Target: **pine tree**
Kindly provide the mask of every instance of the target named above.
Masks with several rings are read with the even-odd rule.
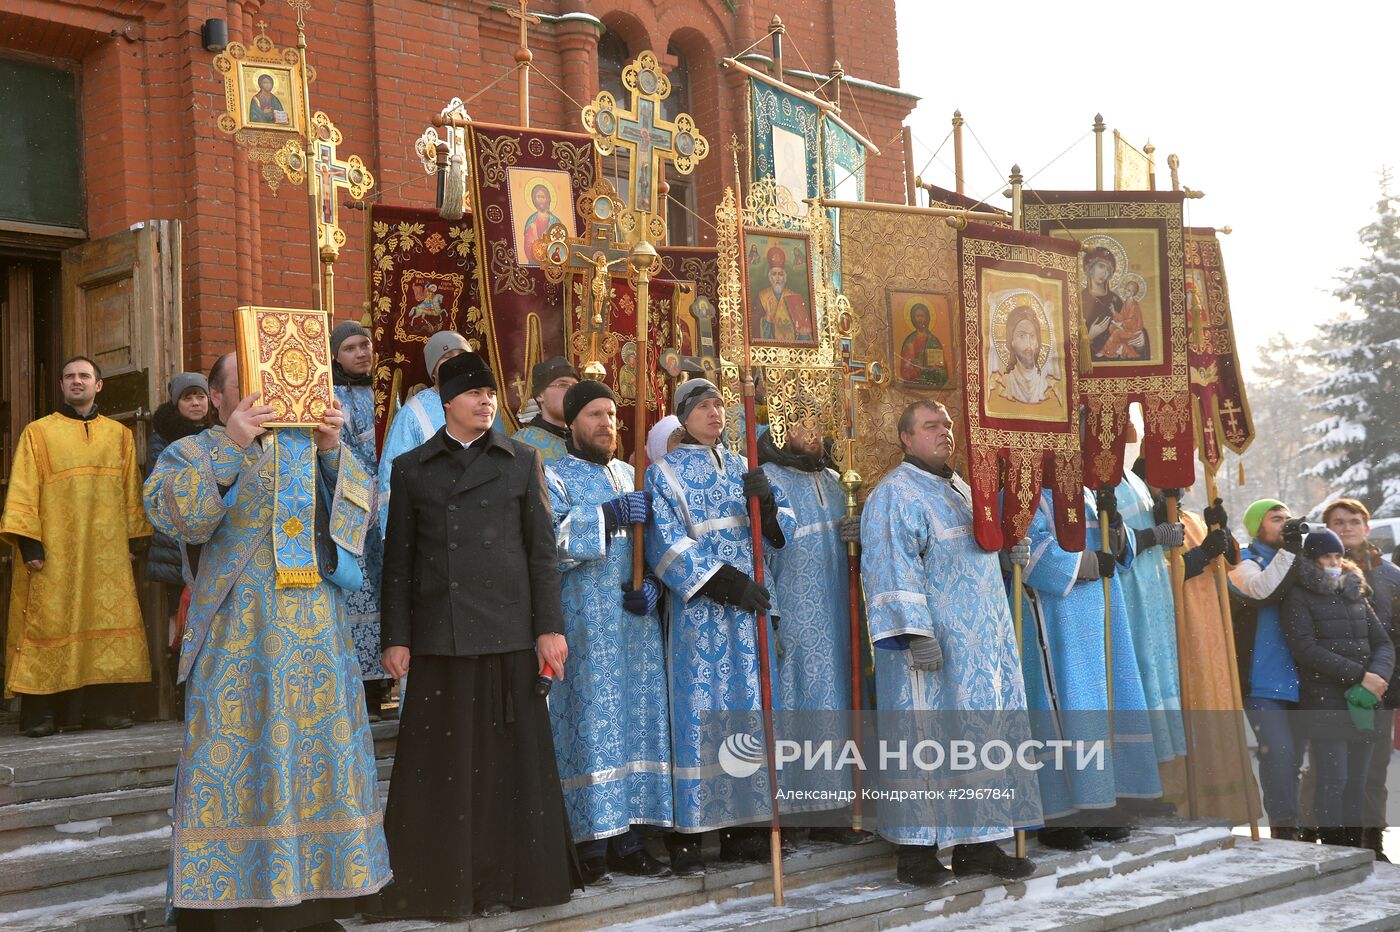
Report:
[[[1330,497],[1358,498],[1378,516],[1400,515],[1400,218],[1388,171],[1383,171],[1376,219],[1360,231],[1359,239],[1369,254],[1358,266],[1343,271],[1335,296],[1350,305],[1346,314],[1319,327],[1321,338],[1332,346],[1319,361],[1332,372],[1308,391],[1317,402],[1312,409],[1323,416],[1311,429],[1317,438],[1308,448],[1324,457],[1310,472],[1330,483]]]

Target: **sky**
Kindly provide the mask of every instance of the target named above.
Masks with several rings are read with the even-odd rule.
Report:
[[[923,98],[908,121],[915,137],[915,167],[925,180],[952,189],[954,180],[950,120],[955,108],[964,116],[965,193],[1010,208],[1001,194],[1013,163],[1018,163],[1032,188],[1092,190],[1094,183],[1093,117],[1099,111],[1105,118],[1105,187],[1112,187],[1112,130],[1117,129],[1139,148],[1149,139],[1156,147],[1158,188],[1170,188],[1167,154],[1180,155],[1182,183],[1207,195],[1186,203],[1188,225],[1233,228],[1222,240],[1237,343],[1248,373],[1262,343],[1277,331],[1305,340],[1315,324],[1345,309],[1332,294],[1340,269],[1358,263],[1364,254],[1356,233],[1374,217],[1382,165],[1400,171],[1400,130],[1395,95],[1394,42],[1400,31],[1400,3],[1272,4],[1184,0],[1168,5],[1116,4],[1087,17],[1088,8],[1061,2],[942,3],[935,0],[897,0],[901,87]]]

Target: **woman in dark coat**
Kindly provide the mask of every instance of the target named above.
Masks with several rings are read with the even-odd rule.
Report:
[[[203,432],[211,423],[207,380],[201,373],[183,372],[173,377],[169,385],[169,398],[155,412],[152,418],[152,430],[147,446],[145,473],[149,475],[165,448],[176,441]],[[174,605],[184,584],[179,545],[166,535],[156,532],[147,553],[145,574],[148,579],[176,588]]]
[[[1355,700],[1372,696],[1377,702],[1385,691],[1395,663],[1395,650],[1365,596],[1365,580],[1358,566],[1343,558],[1344,548],[1338,535],[1324,528],[1307,535],[1297,583],[1283,600],[1281,617],[1284,634],[1299,671],[1299,708],[1311,745],[1312,764],[1316,774],[1314,813],[1324,844],[1360,845],[1366,773],[1374,747],[1374,732],[1365,725],[1367,715]],[[1351,702],[1347,694],[1359,685],[1365,693],[1353,692]]]

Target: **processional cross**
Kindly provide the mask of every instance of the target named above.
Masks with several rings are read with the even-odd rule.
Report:
[[[519,110],[521,126],[530,127],[529,94],[529,71],[533,56],[528,44],[528,26],[541,23],[541,18],[529,10],[529,0],[518,0],[518,9],[507,9],[508,16],[519,21],[519,46],[515,52],[514,57],[520,70],[519,77]]]

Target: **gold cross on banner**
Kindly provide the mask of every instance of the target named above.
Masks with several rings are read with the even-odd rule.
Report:
[[[709,151],[709,143],[697,130],[693,118],[687,113],[678,114],[673,122],[661,118],[661,102],[670,95],[671,85],[653,51],[645,51],[622,71],[622,84],[631,91],[631,109],[621,109],[611,93],[602,90],[582,113],[583,126],[593,137],[596,150],[606,156],[621,147],[630,154],[625,198],[628,208],[619,215],[619,225],[626,243],[646,242],[665,243],[666,227],[663,198],[665,166],[670,162],[681,175],[689,175]]]

